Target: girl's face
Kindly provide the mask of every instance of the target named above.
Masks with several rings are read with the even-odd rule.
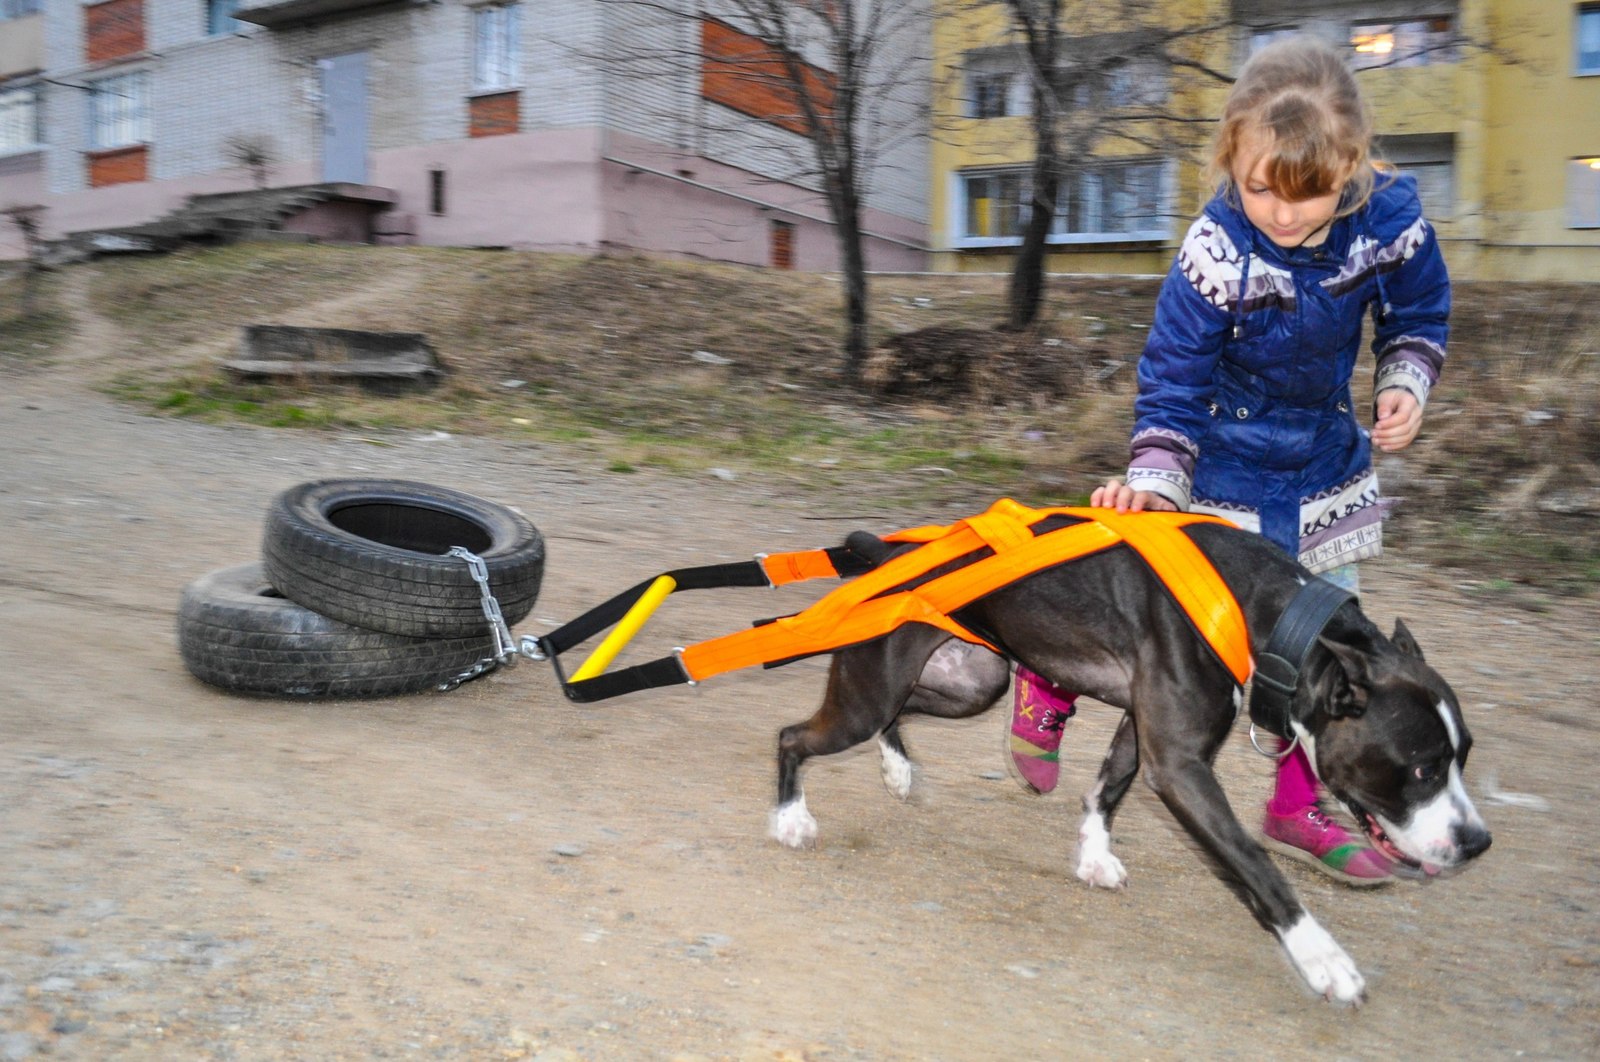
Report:
[[[1266,179],[1267,153],[1257,138],[1247,138],[1241,143],[1233,176],[1247,219],[1276,245],[1285,249],[1303,246],[1318,246],[1326,240],[1331,222],[1340,202],[1343,182],[1330,194],[1294,201],[1283,198],[1272,189]]]

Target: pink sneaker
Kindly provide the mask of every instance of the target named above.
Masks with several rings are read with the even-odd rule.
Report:
[[[1268,848],[1306,863],[1349,885],[1366,887],[1387,884],[1393,880],[1394,863],[1333,820],[1315,804],[1286,815],[1278,815],[1268,806],[1263,826],[1264,844]]]
[[[1010,759],[1015,772],[1026,787],[1038,793],[1047,793],[1055,788],[1059,779],[1059,750],[1066,721],[1075,713],[1076,695],[1059,690],[1046,680],[1019,666],[1017,670],[1013,687],[1014,701],[1009,740]]]

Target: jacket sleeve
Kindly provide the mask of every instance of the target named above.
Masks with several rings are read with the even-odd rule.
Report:
[[[1372,350],[1376,357],[1374,393],[1393,388],[1407,390],[1423,407],[1442,369],[1446,354],[1451,304],[1451,285],[1437,239],[1431,226],[1420,215],[1395,240],[1379,251],[1378,300],[1373,309],[1375,326]]]
[[[1208,426],[1217,365],[1230,322],[1229,307],[1237,296],[1239,265],[1228,260],[1233,247],[1219,229],[1203,229],[1204,218],[1192,228],[1159,294],[1152,328],[1138,366],[1138,391],[1127,481],[1134,490],[1157,492],[1185,511],[1190,505],[1195,463]]]

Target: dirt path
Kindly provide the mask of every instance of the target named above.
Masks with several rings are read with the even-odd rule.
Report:
[[[139,417],[93,394],[94,360],[83,358],[0,387],[0,625],[0,1060],[436,1058],[644,1059],[1379,1058],[1404,1050],[1427,1057],[1573,1059],[1600,1055],[1600,862],[1593,839],[1600,613],[1592,603],[1558,613],[1504,612],[1476,602],[1441,577],[1386,560],[1367,575],[1368,610],[1386,627],[1400,613],[1463,697],[1477,740],[1468,779],[1495,831],[1495,848],[1470,872],[1449,881],[1356,893],[1289,865],[1306,902],[1364,968],[1372,1001],[1355,1013],[1307,997],[1273,942],[1208,872],[1159,802],[1138,786],[1114,836],[1134,881],[1124,894],[1091,893],[1070,875],[1078,803],[1117,720],[1093,705],[1072,726],[1062,790],[1029,798],[1000,773],[1001,717],[907,728],[920,768],[909,805],[884,793],[872,754],[816,762],[806,779],[823,846],[796,854],[763,839],[776,728],[807,715],[820,693],[821,664],[728,676],[701,687],[572,707],[540,665],[527,664],[443,695],[313,705],[233,698],[190,679],[176,655],[173,614],[181,586],[201,573],[253,557],[266,502],[295,481],[326,476],[399,476],[450,485],[522,508],[548,536],[551,563],[538,607],[519,632],[542,630],[657,570],[834,542],[853,522],[818,518],[826,502],[779,498],[753,484],[614,475],[564,452],[461,438],[361,437],[213,427]],[[652,654],[779,610],[769,595],[727,591],[676,598],[641,639]],[[1241,813],[1252,820],[1267,790],[1268,768],[1237,733],[1219,767]],[[883,528],[962,514],[881,513]]]

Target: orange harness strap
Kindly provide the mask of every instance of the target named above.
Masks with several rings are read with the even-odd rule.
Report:
[[[1126,542],[1146,560],[1240,684],[1251,675],[1248,632],[1235,599],[1209,561],[1179,528],[1195,522],[1227,522],[1199,514],[1165,513],[1119,514],[1100,508],[1030,508],[1004,498],[982,514],[946,526],[930,525],[885,535],[887,541],[924,543],[843,585],[798,614],[682,649],[681,663],[691,679],[698,682],[726,671],[828,652],[879,637],[908,622],[922,622],[998,652],[995,647],[954,620],[949,615],[986,594],[1045,568]],[[773,585],[837,573],[822,550],[770,555],[762,564]],[[988,547],[993,553],[909,590],[895,590],[935,569]],[[1083,522],[1035,536],[1030,529],[1038,521],[1057,514],[1081,518]]]

